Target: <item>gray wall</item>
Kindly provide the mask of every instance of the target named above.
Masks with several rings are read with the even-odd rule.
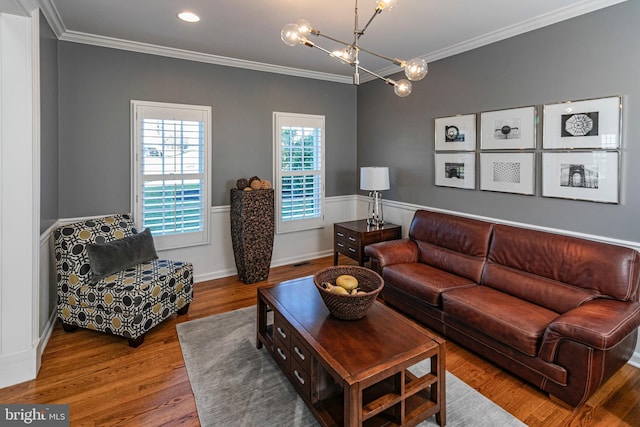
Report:
[[[278,111],[326,115],[326,196],[353,194],[356,187],[356,89],[348,85],[220,66],[67,42],[59,42],[60,142],[60,217],[66,218],[130,211],[130,100],[140,100],[205,105],[212,106],[212,202],[213,206],[229,204],[229,191],[237,178],[256,176],[272,180],[272,111]]]
[[[58,40],[45,19],[41,15],[40,20],[40,96],[41,134],[40,143],[41,147],[40,188],[40,234],[45,231],[58,220],[58,89]]]
[[[426,79],[414,84],[414,91],[408,98],[397,98],[389,87],[376,81],[361,86],[358,92],[358,166],[383,165],[390,167],[391,189],[383,194],[386,199],[523,223],[640,242],[640,195],[636,165],[640,164],[640,122],[639,118],[640,76],[640,1],[633,0],[484,47],[432,63]],[[614,96],[623,95],[623,122],[621,180],[621,204],[615,205],[541,197],[540,171],[542,122],[538,128],[536,196],[531,196],[436,187],[434,180],[434,118],[439,117],[535,105],[542,117],[542,105],[562,101]]]

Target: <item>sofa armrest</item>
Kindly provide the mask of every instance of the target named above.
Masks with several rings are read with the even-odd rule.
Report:
[[[565,313],[556,319],[547,327],[539,353],[539,357],[548,362],[553,362],[559,345],[562,340],[571,340],[599,350],[606,350],[612,348],[640,326],[640,303],[633,301],[623,301],[604,299],[595,299]]]
[[[389,241],[381,242],[365,246],[365,254],[375,260],[381,272],[385,266],[401,263],[407,263],[418,262],[418,247],[411,239],[398,239]]]

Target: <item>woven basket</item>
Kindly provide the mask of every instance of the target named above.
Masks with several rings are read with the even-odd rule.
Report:
[[[355,266],[335,266],[326,268],[317,272],[314,276],[314,283],[330,313],[337,318],[345,320],[352,320],[359,319],[365,316],[367,311],[373,303],[384,286],[384,282],[381,276],[372,270],[363,267]],[[358,288],[366,292],[354,295],[334,294],[323,288],[321,284],[325,282],[329,282],[335,285],[337,277],[344,274],[354,276],[359,282]]]

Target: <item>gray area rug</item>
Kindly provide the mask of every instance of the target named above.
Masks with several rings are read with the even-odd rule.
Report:
[[[203,427],[216,426],[293,426],[297,427],[318,426],[317,421],[265,348],[256,349],[256,307],[255,306],[178,324],[177,330],[189,379],[193,390],[200,422]],[[446,385],[447,405],[447,426],[521,426],[525,425],[447,371]],[[410,369],[420,375],[429,368],[422,363]],[[431,417],[419,426],[436,426],[435,417]]]

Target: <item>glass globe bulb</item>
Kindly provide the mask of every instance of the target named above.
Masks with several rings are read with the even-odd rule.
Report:
[[[353,64],[356,58],[355,51],[351,46],[350,46],[343,49],[333,51],[332,54],[333,56],[341,59],[342,60],[351,64]]]
[[[405,79],[400,79],[402,80],[397,81],[394,86],[394,93],[400,97],[405,97],[412,93],[412,86],[411,82]]]
[[[377,9],[381,11],[384,10],[390,10],[398,4],[398,0],[379,0],[377,3]]]
[[[300,34],[305,36],[309,35],[312,29],[312,27],[309,21],[305,19],[298,19],[295,24],[299,27],[298,28]]]
[[[428,72],[428,66],[427,62],[423,59],[418,58],[414,58],[406,63],[405,67],[405,74],[409,80],[414,81],[418,81],[424,78]]]
[[[290,46],[294,46],[300,43],[301,37],[300,31],[298,25],[291,23],[285,25],[282,29],[281,34],[281,38],[284,43]]]

